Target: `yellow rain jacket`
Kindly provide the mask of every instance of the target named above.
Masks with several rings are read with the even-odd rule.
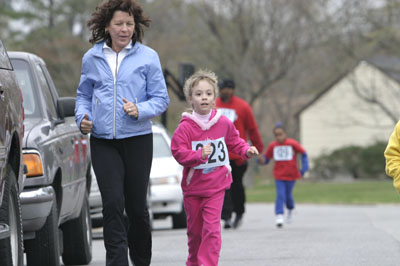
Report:
[[[395,127],[394,130],[389,139],[388,144],[385,150],[384,155],[386,159],[386,165],[385,169],[387,175],[391,176],[394,180],[393,184],[396,189],[400,192],[400,120]]]

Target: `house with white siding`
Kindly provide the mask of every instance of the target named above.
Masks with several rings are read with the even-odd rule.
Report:
[[[299,125],[299,136],[301,144],[305,147],[311,160],[323,154],[329,153],[336,149],[351,145],[367,146],[378,141],[387,141],[396,123],[400,118],[400,58],[381,55],[377,55],[361,61],[323,90],[308,104],[301,109],[296,115]]]

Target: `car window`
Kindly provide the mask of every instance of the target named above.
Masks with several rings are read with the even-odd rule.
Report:
[[[164,138],[162,134],[158,133],[153,133],[153,156],[154,158],[161,157],[167,157],[172,156],[169,145],[165,138]]]
[[[2,41],[0,39],[0,67],[1,69],[12,70],[12,66],[9,59],[8,55]]]
[[[15,69],[15,73],[20,87],[22,91],[23,99],[24,112],[26,117],[40,117],[40,111],[38,107],[35,103],[37,103],[36,97],[37,97],[34,91],[32,77],[28,63],[24,60],[12,59],[12,64]]]
[[[57,117],[57,113],[55,108],[55,104],[51,93],[49,84],[48,83],[44,73],[40,65],[36,63],[36,67],[38,74],[39,81],[42,88],[43,94],[45,98],[47,111],[51,118],[56,119]]]

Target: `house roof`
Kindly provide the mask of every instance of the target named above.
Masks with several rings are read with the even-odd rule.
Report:
[[[400,84],[400,57],[384,54],[375,54],[365,58],[358,61],[357,63],[353,64],[347,69],[341,73],[320,92],[309,102],[303,106],[300,110],[295,113],[295,117],[298,118],[301,113],[317,101],[326,93],[332,88],[341,80],[351,72],[362,62],[366,62],[375,67],[396,81]]]
[[[376,67],[393,79],[400,83],[400,57],[389,55],[376,54],[374,55],[369,57],[364,60],[365,61]]]

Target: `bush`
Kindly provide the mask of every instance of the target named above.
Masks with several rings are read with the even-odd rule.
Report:
[[[385,159],[383,154],[387,144],[383,142],[378,142],[370,146],[365,147],[355,146],[349,146],[335,150],[331,154],[323,155],[314,160],[312,169],[311,169],[310,174],[314,177],[318,177],[324,179],[332,179],[341,176],[351,177],[355,179],[364,178],[385,178]]]

